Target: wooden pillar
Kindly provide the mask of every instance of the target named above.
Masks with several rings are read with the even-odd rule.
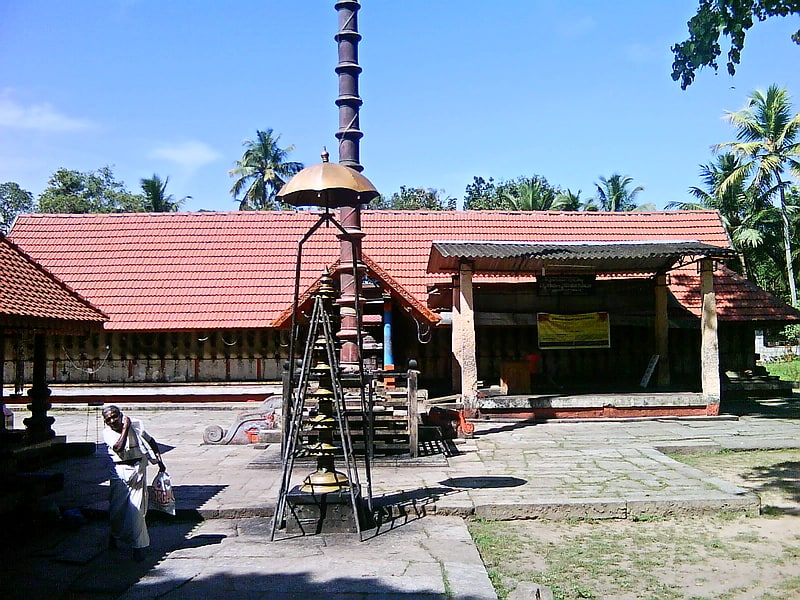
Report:
[[[28,393],[31,402],[26,406],[31,411],[31,416],[23,420],[26,428],[26,438],[32,442],[45,441],[55,437],[55,433],[51,427],[55,419],[46,413],[51,407],[49,400],[51,392],[46,383],[46,341],[44,333],[36,332],[34,336],[34,344],[32,386]]]
[[[411,458],[417,458],[419,454],[419,413],[417,393],[419,371],[416,369],[417,365],[416,361],[410,360],[407,375],[407,392],[408,414],[409,440],[409,451]]]
[[[659,361],[657,367],[657,377],[656,382],[658,386],[668,386],[670,382],[669,353],[668,333],[669,327],[667,309],[667,286],[665,274],[658,274],[655,279],[655,330],[656,352],[659,356]]]
[[[700,281],[700,290],[702,302],[701,323],[701,370],[702,392],[707,404],[709,414],[718,414],[721,390],[719,367],[719,355],[716,304],[713,277],[713,259],[703,259],[700,263],[701,276]]]
[[[458,310],[453,310],[454,344],[453,349],[460,367],[460,390],[465,414],[468,418],[476,416],[478,411],[477,396],[477,371],[475,323],[473,306],[472,265],[468,263],[463,263],[459,265]],[[458,312],[458,334],[456,337],[456,312]]]

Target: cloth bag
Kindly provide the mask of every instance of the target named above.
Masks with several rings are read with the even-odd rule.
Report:
[[[166,471],[159,471],[156,475],[149,489],[149,508],[155,510],[164,512],[173,516],[176,514],[175,505],[175,498],[170,476]]]

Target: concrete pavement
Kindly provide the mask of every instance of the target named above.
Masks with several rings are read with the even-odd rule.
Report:
[[[12,559],[18,569],[10,569],[4,554],[3,589],[14,589],[14,572],[36,571],[36,564],[72,565],[62,578],[71,598],[228,598],[240,591],[252,598],[299,598],[314,594],[334,598],[492,598],[496,597],[462,517],[502,518],[635,518],[644,516],[728,511],[758,513],[759,497],[669,458],[665,453],[704,450],[800,447],[800,418],[796,401],[751,402],[741,413],[714,418],[541,423],[478,422],[475,437],[405,467],[402,461],[375,465],[372,472],[373,498],[389,517],[361,543],[355,535],[281,536],[270,544],[267,532],[279,485],[276,447],[202,445],[202,430],[213,424],[230,427],[238,411],[251,410],[253,405],[124,405],[123,409],[143,420],[165,449],[164,460],[174,481],[180,516],[203,519],[198,523],[160,518],[154,512],[151,530],[154,545],[145,564],[132,563],[124,552],[104,549],[106,523],[91,520],[49,546],[49,554],[40,549]],[[102,453],[60,464],[67,481],[64,491],[53,497],[61,508],[83,508],[86,514],[102,515],[107,491]],[[54,407],[55,431],[70,441],[98,441],[102,424],[95,408]],[[299,465],[294,469],[297,482],[312,469]]]

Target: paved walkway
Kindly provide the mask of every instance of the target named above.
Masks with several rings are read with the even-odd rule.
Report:
[[[124,551],[105,551],[107,524],[90,520],[71,532],[51,527],[49,546],[27,549],[13,558],[14,570],[8,570],[8,556],[3,554],[3,589],[21,590],[19,597],[43,597],[52,590],[45,576],[35,590],[18,577],[41,571],[43,564],[71,598],[228,598],[239,592],[256,599],[309,597],[314,594],[332,598],[495,598],[492,586],[461,517],[516,518],[630,518],[652,515],[730,511],[758,513],[759,497],[669,458],[664,452],[800,447],[800,412],[795,405],[777,401],[748,406],[747,415],[705,419],[676,419],[546,423],[542,424],[479,422],[474,437],[407,467],[399,463],[375,465],[372,472],[373,499],[391,517],[366,534],[363,543],[355,535],[281,536],[270,544],[268,531],[279,483],[275,447],[202,445],[204,427],[214,424],[229,428],[238,412],[253,406],[131,405],[122,408],[141,419],[166,449],[163,457],[175,484],[180,514],[203,517],[199,524],[154,517],[151,529],[154,544],[145,563],[133,563]],[[54,498],[62,508],[94,508],[102,516],[107,493],[102,453],[56,465],[66,472],[67,486]],[[72,442],[98,440],[102,425],[94,408],[55,407],[56,431]],[[298,481],[312,469],[298,464],[294,477]]]

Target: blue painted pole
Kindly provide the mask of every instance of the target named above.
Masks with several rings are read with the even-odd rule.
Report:
[[[392,347],[392,304],[391,299],[387,299],[384,301],[383,324],[383,355],[384,369],[386,369],[390,366],[394,366],[394,361]]]

